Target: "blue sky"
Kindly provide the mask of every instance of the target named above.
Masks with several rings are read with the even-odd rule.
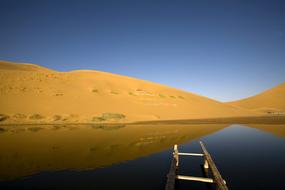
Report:
[[[277,85],[285,81],[285,1],[266,0],[176,0],[113,0],[90,1],[84,0],[48,0],[35,1],[27,0],[0,0],[0,60],[6,60],[33,63],[61,71],[80,69],[95,69],[149,80],[193,92],[222,101],[234,100],[250,96]]]

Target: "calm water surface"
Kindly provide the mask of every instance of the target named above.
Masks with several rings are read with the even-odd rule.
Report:
[[[266,189],[285,189],[284,179],[285,175],[285,125],[253,125],[249,126],[241,125],[223,125],[215,125],[143,126],[50,126],[46,127],[32,126],[24,126],[4,129],[0,134],[0,189],[126,189],[148,190],[153,189],[164,189],[167,174],[170,166],[172,151],[172,145],[176,143],[180,144],[179,149],[184,152],[201,152],[199,140],[203,141],[228,185],[229,189],[241,190]],[[201,165],[204,161],[199,157],[182,157],[180,164],[180,174],[185,175],[203,176]],[[212,187],[200,182],[179,181],[176,189],[212,189]]]

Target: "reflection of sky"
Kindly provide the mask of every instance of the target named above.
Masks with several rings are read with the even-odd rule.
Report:
[[[110,0],[106,1],[35,1],[5,0],[0,2],[0,59],[14,61],[31,62],[62,71],[77,69],[96,69],[145,79],[165,84],[197,93],[224,101],[241,98],[252,95],[285,81],[285,52],[285,1],[230,1],[224,0],[214,1],[135,1],[131,0],[117,1]]]

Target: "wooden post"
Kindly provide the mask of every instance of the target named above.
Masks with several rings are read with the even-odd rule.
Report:
[[[203,143],[200,140],[200,144],[204,153],[205,158],[206,162],[207,160],[208,166],[211,170],[213,175],[214,181],[216,183],[217,187],[218,190],[228,190],[228,189],[225,182],[219,172],[213,160],[208,152],[205,147]],[[205,163],[204,166],[205,168]]]
[[[205,176],[205,177],[209,177],[209,165],[206,159],[204,157],[204,163],[203,168]]]
[[[209,165],[206,159],[204,159],[204,169],[208,169],[209,167]]]
[[[174,147],[174,156],[176,160],[176,166],[178,170],[179,164],[179,153],[177,144],[175,144]]]

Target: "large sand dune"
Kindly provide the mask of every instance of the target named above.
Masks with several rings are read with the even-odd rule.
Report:
[[[285,83],[283,83],[271,89],[265,91],[257,95],[244,99],[236,101],[230,102],[228,102],[228,105],[230,105],[238,107],[257,111],[270,114],[276,114],[281,115],[285,114]]]
[[[99,71],[84,70],[65,72],[58,72],[37,65],[29,64],[22,64],[0,61],[0,123],[89,123],[98,123],[127,122],[151,120],[161,120],[203,118],[230,117],[256,115],[256,113],[245,109],[232,106],[201,96],[166,86],[146,81],[128,77]]]

